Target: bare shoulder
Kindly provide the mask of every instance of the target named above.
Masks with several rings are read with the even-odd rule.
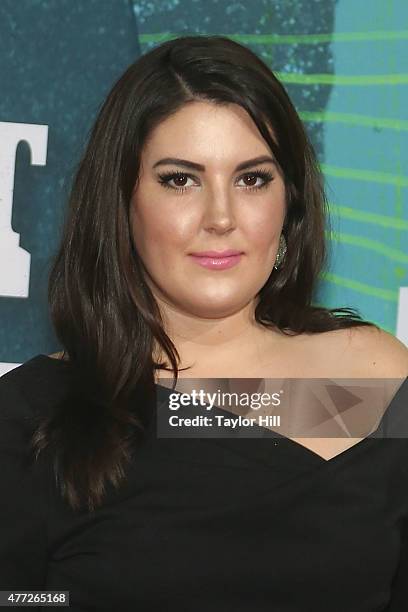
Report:
[[[60,351],[62,352],[58,352],[51,354],[49,354],[48,357],[55,359],[63,360],[67,360],[67,358],[64,353],[64,351]]]
[[[338,336],[339,341],[343,344],[344,357],[350,358],[353,367],[360,377],[396,378],[404,378],[408,376],[408,347],[395,336],[385,330],[371,326],[357,326],[341,330],[343,333]]]

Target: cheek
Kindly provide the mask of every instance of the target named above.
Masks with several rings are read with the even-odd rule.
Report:
[[[280,235],[284,217],[284,211],[268,204],[267,203],[264,207],[260,208],[259,212],[251,217],[247,216],[247,222],[243,225],[248,243],[259,255],[267,255],[269,251],[272,253],[276,250]]]
[[[273,240],[279,229],[278,224],[278,220],[274,219],[269,216],[265,216],[260,219],[255,220],[252,224],[247,226],[247,235],[250,239],[251,244],[260,248],[264,248],[265,246],[270,244]]]
[[[192,221],[180,215],[175,214],[174,211],[165,214],[162,209],[158,210],[147,210],[142,208],[133,214],[131,222],[133,234],[138,251],[143,258],[147,259],[171,257],[171,253],[181,249],[186,249],[191,242],[191,238],[194,234]]]

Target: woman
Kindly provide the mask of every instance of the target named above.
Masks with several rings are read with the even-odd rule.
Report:
[[[0,381],[3,455],[0,555],[0,589],[70,591],[70,607],[76,612],[88,610],[289,611],[371,612],[404,610],[407,601],[408,447],[405,439],[289,437],[280,435],[233,439],[209,437],[166,439],[157,435],[157,403],[170,397],[165,382],[171,371],[178,379],[351,378],[392,379],[399,383],[384,407],[388,416],[400,413],[408,398],[408,349],[394,337],[345,308],[329,310],[312,304],[313,292],[326,257],[324,236],[326,204],[321,175],[305,131],[283,87],[255,53],[225,37],[182,37],[160,45],[137,60],[116,83],[99,112],[73,184],[62,241],[51,271],[49,292],[52,320],[64,350],[60,355],[38,355],[5,375]]]

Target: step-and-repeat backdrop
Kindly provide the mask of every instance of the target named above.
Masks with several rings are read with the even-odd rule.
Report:
[[[60,349],[49,320],[46,293],[50,259],[55,250],[73,171],[100,103],[116,79],[139,56],[168,37],[186,34],[222,34],[244,43],[263,58],[283,82],[309,132],[324,173],[330,205],[330,264],[320,278],[315,301],[331,307],[351,306],[408,345],[408,148],[405,143],[408,130],[408,29],[408,3],[404,0],[370,0],[369,4],[352,0],[316,0],[312,2],[273,0],[252,0],[246,3],[218,0],[195,2],[188,0],[46,0],[1,0],[0,11],[0,374],[39,353],[51,353]]]

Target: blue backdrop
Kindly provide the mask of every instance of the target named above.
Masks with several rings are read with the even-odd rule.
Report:
[[[189,33],[226,35],[254,49],[280,77],[307,127],[325,176],[331,214],[327,235],[330,246],[330,262],[327,270],[322,274],[315,301],[330,306],[352,306],[408,345],[408,209],[406,200],[408,148],[403,146],[408,127],[408,30],[401,29],[408,21],[408,3],[404,0],[370,0],[370,11],[366,2],[351,0],[318,0],[310,1],[252,0],[249,4],[220,0],[159,0],[151,1],[113,0],[1,0],[0,13],[0,374],[38,353],[50,353],[59,350],[48,316],[46,289],[50,258],[58,243],[63,212],[72,175],[100,104],[115,80],[140,55],[167,38]]]

